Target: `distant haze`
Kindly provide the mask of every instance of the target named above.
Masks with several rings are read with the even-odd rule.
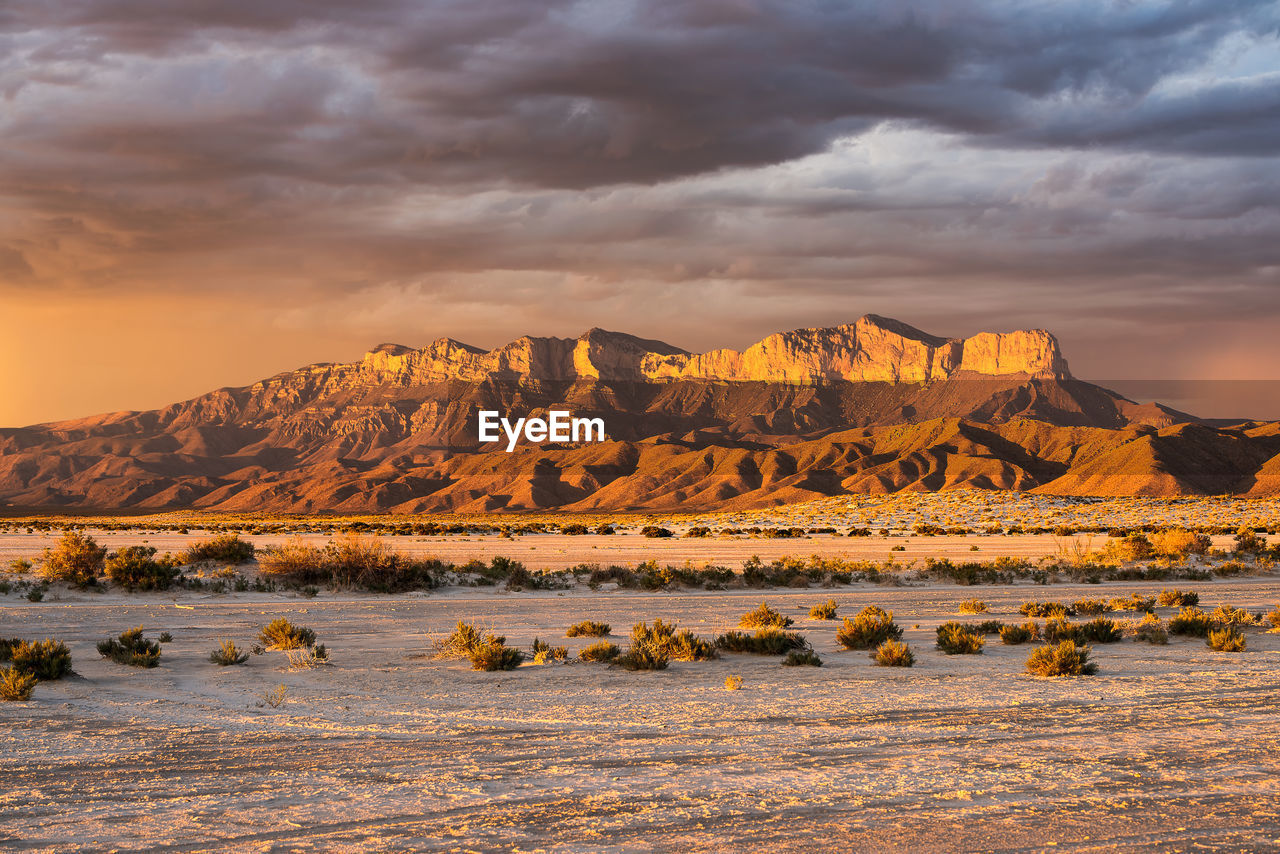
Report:
[[[1058,335],[1075,376],[1193,381],[1194,396],[1163,401],[1207,417],[1280,418],[1274,386],[1230,382],[1280,379],[1280,4],[1242,1],[1009,3],[993,0],[823,3],[746,0],[688,3],[367,0],[360,3],[11,0],[0,14],[0,424],[19,425],[113,410],[152,408],[318,361],[350,361],[384,340],[420,347],[443,335],[491,348],[522,334],[575,336],[591,326],[619,329],[693,350],[746,346],[779,329],[832,325],[875,312],[951,337],[1043,326]],[[1099,381],[1134,397],[1125,380]]]

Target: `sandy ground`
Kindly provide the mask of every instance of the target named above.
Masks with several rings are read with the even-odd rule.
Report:
[[[381,536],[393,550],[416,556],[433,556],[460,564],[475,558],[486,560],[498,555],[517,559],[531,569],[565,569],[582,563],[631,566],[652,559],[664,564],[720,565],[736,569],[754,555],[767,561],[786,556],[804,558],[814,555],[881,562],[891,559],[902,564],[945,558],[958,562],[987,561],[1003,556],[1037,560],[1071,553],[1074,543],[1087,550],[1098,550],[1109,540],[1105,534],[1082,534],[1064,537],[1049,535],[1004,535],[856,537],[815,535],[799,538],[771,539],[758,537],[648,538],[633,532],[611,536],[543,534],[523,535],[508,539],[495,535],[421,537],[411,536]],[[150,545],[162,552],[179,552],[193,542],[210,539],[204,531],[188,533],[87,530],[95,540],[113,550],[132,545]],[[0,567],[19,557],[33,560],[61,537],[61,532],[0,534]],[[259,549],[288,542],[290,535],[241,536]],[[335,538],[324,534],[295,535],[306,542],[321,547]],[[1227,536],[1211,537],[1216,548],[1229,548],[1233,538]]]
[[[1215,653],[1193,639],[1156,647],[1130,642],[1095,647],[1098,676],[1063,680],[1036,679],[1022,672],[1029,649],[989,641],[984,655],[948,657],[932,648],[933,628],[970,595],[986,599],[995,616],[1011,619],[1023,598],[1067,599],[1157,592],[1150,583],[1075,586],[660,593],[508,593],[472,590],[400,597],[170,594],[137,596],[64,593],[40,603],[0,598],[0,635],[62,638],[72,649],[78,677],[40,685],[31,703],[0,703],[0,848],[25,851],[687,850],[1259,850],[1280,848],[1280,637],[1251,630],[1245,654]],[[674,663],[666,672],[632,673],[599,665],[524,666],[511,673],[481,673],[427,657],[430,641],[462,618],[475,620],[525,647],[537,636],[580,648],[582,641],[562,639],[565,626],[584,617],[608,621],[621,636],[636,621],[663,617],[708,636],[726,629],[763,598],[794,618],[827,663],[823,668],[782,668],[777,658],[730,655],[709,663]],[[894,611],[919,659],[913,669],[875,668],[865,653],[837,652],[833,625],[802,617],[830,594],[847,614],[873,602]],[[251,644],[258,626],[279,615],[312,627],[333,652],[332,667],[290,673],[281,652],[254,657],[245,667],[218,668],[205,659],[220,637]],[[174,633],[157,670],[132,669],[101,660],[93,643],[138,623]],[[1201,591],[1202,604],[1270,608],[1280,601],[1280,582],[1258,578],[1178,585]],[[259,706],[264,691],[285,684],[289,697],[278,710]],[[743,677],[742,691],[724,689],[729,674]]]

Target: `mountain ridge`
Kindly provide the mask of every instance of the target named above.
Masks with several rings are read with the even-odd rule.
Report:
[[[188,507],[279,512],[424,512],[446,510],[746,508],[847,492],[968,488],[1049,491],[1064,494],[1271,494],[1280,489],[1280,444],[1272,425],[1210,426],[1159,404],[1139,404],[1071,376],[1057,339],[1044,329],[944,338],[870,314],[853,323],[777,333],[741,351],[722,349],[696,354],[663,342],[595,328],[574,339],[525,337],[489,351],[444,337],[421,349],[382,343],[355,362],[313,364],[241,387],[227,387],[166,407],[0,430],[0,502],[18,507],[148,509]],[[543,414],[553,408],[605,419],[609,441],[601,445],[520,447],[512,455],[480,445],[476,432],[477,411],[491,408],[515,417]]]

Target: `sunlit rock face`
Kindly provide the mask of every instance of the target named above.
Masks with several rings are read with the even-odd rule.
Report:
[[[979,334],[967,339],[948,339],[930,335],[899,322],[869,314],[854,323],[827,328],[803,329],[772,335],[741,352],[725,348],[695,355],[664,343],[594,328],[577,339],[523,337],[496,350],[484,351],[444,338],[419,351],[385,344],[366,354],[361,367],[369,380],[406,384],[457,380],[476,382],[491,378],[548,381],[584,379],[624,381],[700,380],[810,384],[839,381],[856,382],[922,383],[946,379],[961,373],[983,376],[1015,376],[1066,379],[1070,376],[1055,337],[1044,329]]]

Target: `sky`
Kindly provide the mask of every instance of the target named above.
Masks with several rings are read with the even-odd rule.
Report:
[[[598,325],[698,350],[746,346],[775,331],[848,322],[871,312],[945,336],[1042,327],[1057,333],[1075,375],[1091,380],[1280,380],[1280,5],[1273,2],[999,2],[995,0],[710,2],[327,0],[8,0],[0,6],[0,425],[18,425],[116,410],[152,408],[318,361],[351,361],[382,341],[421,347],[443,335],[491,348],[524,334],[574,336]],[[1280,417],[1280,406],[1245,382],[1200,415]]]

